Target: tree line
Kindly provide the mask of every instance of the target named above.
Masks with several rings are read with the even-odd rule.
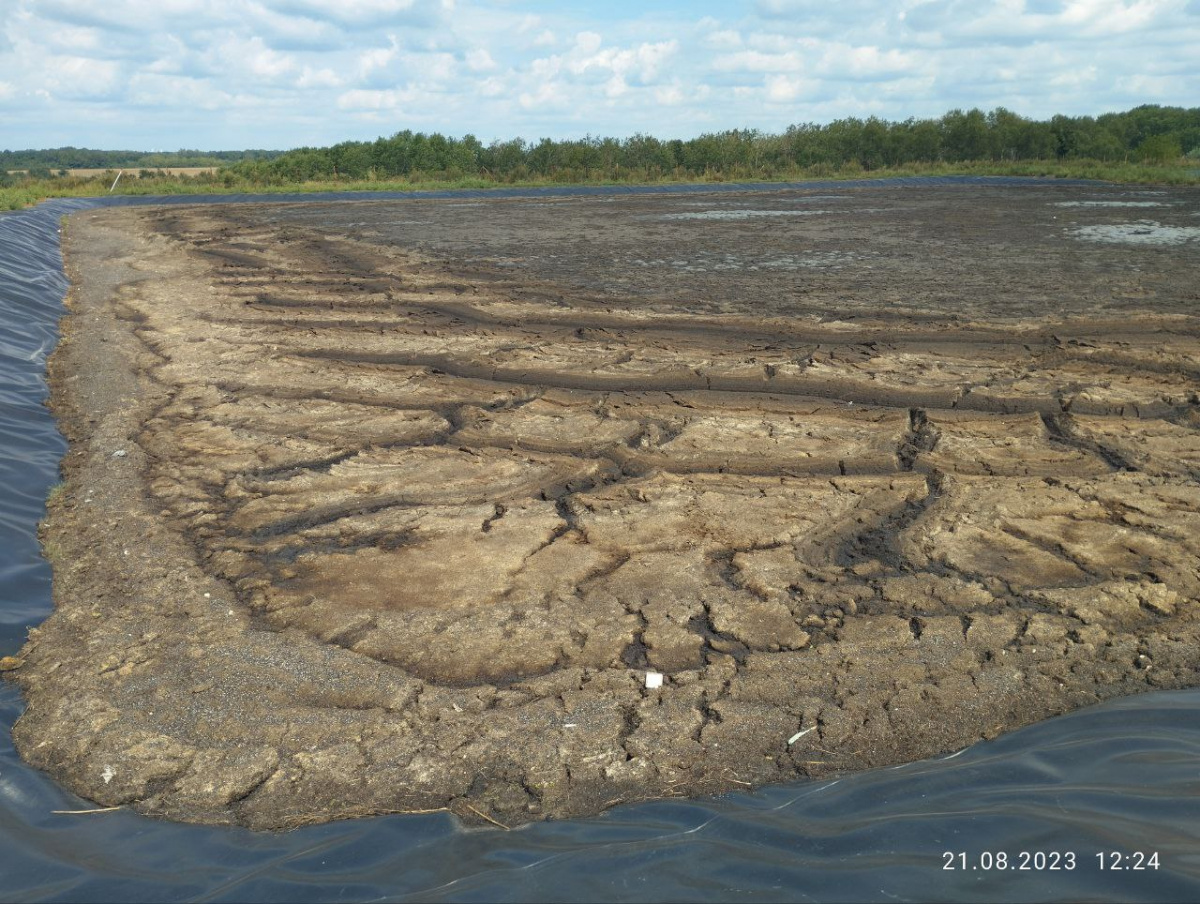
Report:
[[[142,152],[65,148],[0,152],[0,186],[22,177],[5,173],[25,170],[29,177],[43,177],[73,169],[151,170],[174,167],[221,167],[222,174],[207,178],[232,184],[277,185],[302,182],[477,178],[501,182],[544,179],[564,181],[639,180],[662,178],[749,178],[861,168],[866,171],[911,165],[1032,161],[1073,161],[1168,163],[1187,157],[1200,160],[1200,109],[1147,105],[1094,117],[1059,115],[1036,121],[1000,107],[991,111],[954,109],[937,119],[884,120],[874,117],[792,125],[780,134],[745,128],[705,134],[689,139],[662,139],[640,133],[624,139],[589,136],[581,139],[528,141],[518,138],[485,144],[471,134],[458,138],[406,130],[372,141],[347,141],[328,147],[306,147],[284,152],[271,150]]]
[[[247,159],[229,166],[232,173],[253,183],[388,179],[421,176],[448,178],[478,177],[499,181],[545,178],[578,181],[609,179],[707,175],[766,176],[806,169],[858,167],[867,170],[916,164],[1003,161],[1090,160],[1104,162],[1168,163],[1187,155],[1200,159],[1200,109],[1145,105],[1125,112],[1073,117],[1060,115],[1039,122],[1000,108],[987,113],[978,109],[950,111],[938,119],[908,119],[897,123],[876,118],[846,118],[826,124],[795,124],[780,134],[738,129],[667,141],[641,133],[625,139],[594,137],[556,141],[546,138],[532,143],[518,138],[484,144],[471,134],[458,138],[406,130],[371,142],[347,141],[326,148],[304,147],[271,157]]]

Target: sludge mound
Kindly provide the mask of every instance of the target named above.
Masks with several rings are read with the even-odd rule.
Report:
[[[73,308],[51,370],[55,404],[72,448],[43,539],[55,567],[57,613],[29,642],[17,672],[31,705],[14,732],[22,755],[92,800],[171,818],[272,828],[373,813],[449,808],[468,821],[504,824],[596,812],[619,801],[703,793],[901,762],[936,754],[1109,696],[1195,683],[1200,585],[1200,510],[1196,322],[1186,317],[1056,322],[860,315],[850,321],[748,308],[720,313],[578,295],[532,275],[322,231],[252,209],[197,208],[79,215],[67,229]],[[646,688],[647,671],[664,673],[662,689]]]

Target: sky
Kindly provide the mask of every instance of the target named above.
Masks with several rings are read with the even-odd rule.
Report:
[[[492,140],[647,134],[674,139],[739,127],[778,133],[791,124],[875,115],[888,120],[939,116],[952,108],[1007,108],[1024,116],[1091,115],[1147,104],[1200,106],[1200,0],[724,0],[609,0],[599,3],[468,0],[0,0],[0,149],[70,146],[138,150],[285,148],[372,139],[405,129]]]

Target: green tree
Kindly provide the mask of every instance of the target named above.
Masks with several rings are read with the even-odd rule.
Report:
[[[943,150],[947,159],[959,161],[984,160],[993,158],[987,120],[983,112],[977,108],[964,112],[959,109],[952,110],[943,116],[941,123]]]
[[[1160,134],[1145,138],[1137,147],[1138,159],[1144,162],[1157,163],[1161,164],[1176,161],[1184,154],[1178,139],[1166,134]]]

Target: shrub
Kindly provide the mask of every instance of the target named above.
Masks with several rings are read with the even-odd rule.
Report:
[[[1137,150],[1138,159],[1143,162],[1156,163],[1168,163],[1179,159],[1183,153],[1178,139],[1168,135],[1161,134],[1148,137],[1139,144]]]

